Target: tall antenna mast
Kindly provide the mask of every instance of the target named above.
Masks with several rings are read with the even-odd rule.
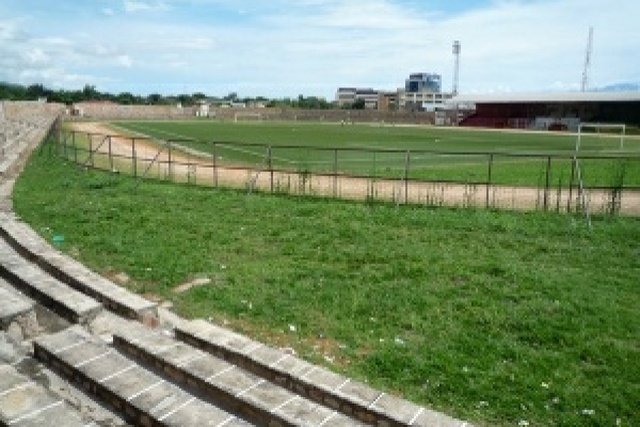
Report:
[[[455,59],[454,71],[453,88],[452,93],[454,96],[458,94],[459,86],[459,72],[460,62],[461,44],[457,39],[453,44],[453,52]]]
[[[589,72],[591,63],[591,59],[593,48],[593,27],[590,25],[585,59],[584,69],[583,71],[582,78],[581,91],[584,92],[588,89],[589,79]]]

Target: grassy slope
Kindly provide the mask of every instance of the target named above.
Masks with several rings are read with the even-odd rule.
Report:
[[[34,157],[15,187],[15,206],[18,213],[48,238],[57,233],[66,237],[61,249],[73,254],[93,268],[107,274],[124,270],[132,279],[131,288],[172,300],[181,315],[213,318],[278,345],[292,345],[305,356],[320,362],[333,359],[332,367],[441,410],[481,423],[513,425],[524,419],[533,425],[616,425],[638,425],[637,399],[640,394],[640,343],[638,274],[640,270],[640,222],[635,219],[597,219],[590,234],[580,219],[565,216],[462,210],[407,208],[241,193],[146,182],[135,191],[131,180],[78,169],[45,155]],[[178,295],[170,289],[200,274],[211,278],[213,283]]]
[[[484,182],[488,178],[488,155],[447,156],[415,153],[416,149],[462,153],[467,152],[529,153],[562,155],[567,159],[553,161],[550,180],[553,185],[561,184],[567,186],[571,177],[571,156],[575,147],[576,136],[561,134],[498,132],[463,129],[411,127],[383,127],[371,125],[341,126],[334,124],[272,122],[235,124],[213,121],[157,122],[119,122],[117,126],[165,139],[184,137],[204,141],[232,141],[248,143],[273,144],[273,162],[276,167],[324,172],[332,172],[334,167],[334,152],[316,148],[338,147],[411,150],[410,176],[416,179],[439,180],[453,180],[461,182]],[[376,153],[339,151],[338,170],[348,173],[400,178],[404,176],[405,153]],[[520,158],[498,155],[494,159],[492,180],[497,183],[515,185],[543,185],[546,178],[546,158]],[[582,167],[587,185],[610,186],[617,184],[619,173],[624,172],[624,185],[640,186],[640,158],[629,161],[597,160],[583,160]],[[238,161],[258,165],[263,163],[266,150],[257,147],[233,148],[218,146],[216,153],[228,161]],[[582,155],[597,155],[617,153],[618,139],[595,136],[584,137]],[[640,150],[640,139],[627,138],[625,152],[638,154]],[[211,144],[199,142],[180,142],[204,152],[212,152]],[[305,150],[278,148],[283,145],[298,145],[309,148]]]

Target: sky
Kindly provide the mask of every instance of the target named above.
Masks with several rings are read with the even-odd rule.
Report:
[[[0,81],[25,84],[42,83],[51,88],[77,89],[89,84],[102,91],[118,92],[175,94],[200,92],[219,97],[235,91],[242,97],[263,96],[272,97],[321,96],[333,100],[337,87],[350,86],[392,90],[402,87],[410,72],[434,72],[442,75],[443,90],[451,91],[454,65],[452,41],[461,41],[460,93],[469,93],[572,91],[580,89],[589,28],[594,27],[593,55],[589,75],[590,89],[623,83],[640,84],[640,0],[187,0],[0,0]]]

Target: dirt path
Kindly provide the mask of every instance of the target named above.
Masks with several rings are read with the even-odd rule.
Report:
[[[80,122],[71,124],[75,130],[92,134],[92,146],[96,153],[94,161],[96,166],[115,168],[138,175],[211,186],[219,185],[225,187],[273,191],[292,194],[326,196],[357,200],[371,199],[406,203],[451,206],[486,207],[517,210],[531,210],[542,209],[546,205],[549,210],[566,211],[569,205],[574,210],[578,199],[577,189],[573,189],[571,196],[568,189],[551,189],[546,195],[543,189],[524,187],[469,185],[439,182],[427,182],[361,178],[343,176],[304,174],[295,172],[258,170],[245,165],[222,163],[218,161],[215,168],[212,158],[189,150],[173,149],[170,154],[166,146],[158,153],[158,146],[150,140],[142,138],[135,140],[135,148],[130,136],[120,136],[113,129],[102,123]],[[586,194],[591,212],[596,213],[608,212],[612,202],[610,192],[599,190],[588,190]],[[640,191],[624,190],[620,196],[620,213],[633,216],[640,215]],[[131,162],[134,152],[137,162]],[[105,135],[113,135],[106,141]]]

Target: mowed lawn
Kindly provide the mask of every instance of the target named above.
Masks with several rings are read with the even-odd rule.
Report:
[[[123,271],[130,279],[126,286],[145,295],[172,302],[182,316],[209,318],[272,344],[295,348],[299,355],[415,401],[481,425],[623,425],[640,425],[638,406],[640,391],[640,220],[631,218],[595,218],[591,232],[580,217],[538,213],[504,213],[482,210],[431,209],[237,192],[148,181],[137,187],[129,177],[85,170],[45,153],[34,156],[17,183],[14,196],[15,210],[49,241],[55,235],[65,236],[60,248],[110,278]],[[210,283],[177,294],[176,287],[197,278],[208,278]]]
[[[115,126],[161,139],[182,140],[178,143],[208,154],[214,150],[224,163],[242,164],[260,168],[267,168],[269,155],[274,168],[319,173],[340,173],[388,178],[404,178],[406,171],[411,179],[450,181],[465,183],[483,183],[489,180],[489,163],[491,163],[491,182],[506,185],[544,186],[548,178],[550,185],[568,187],[572,176],[572,160],[577,136],[570,134],[492,131],[485,130],[367,124],[343,125],[335,123],[281,122],[226,122],[208,120],[178,121],[116,122]],[[620,150],[620,139],[612,135],[591,135],[583,137],[580,155],[585,156],[632,156],[626,159],[584,159],[580,161],[581,174],[587,186],[619,187],[640,186],[640,137],[627,137],[624,142],[624,148]],[[240,144],[263,144],[263,146],[249,146]],[[574,171],[574,186],[578,180]]]

